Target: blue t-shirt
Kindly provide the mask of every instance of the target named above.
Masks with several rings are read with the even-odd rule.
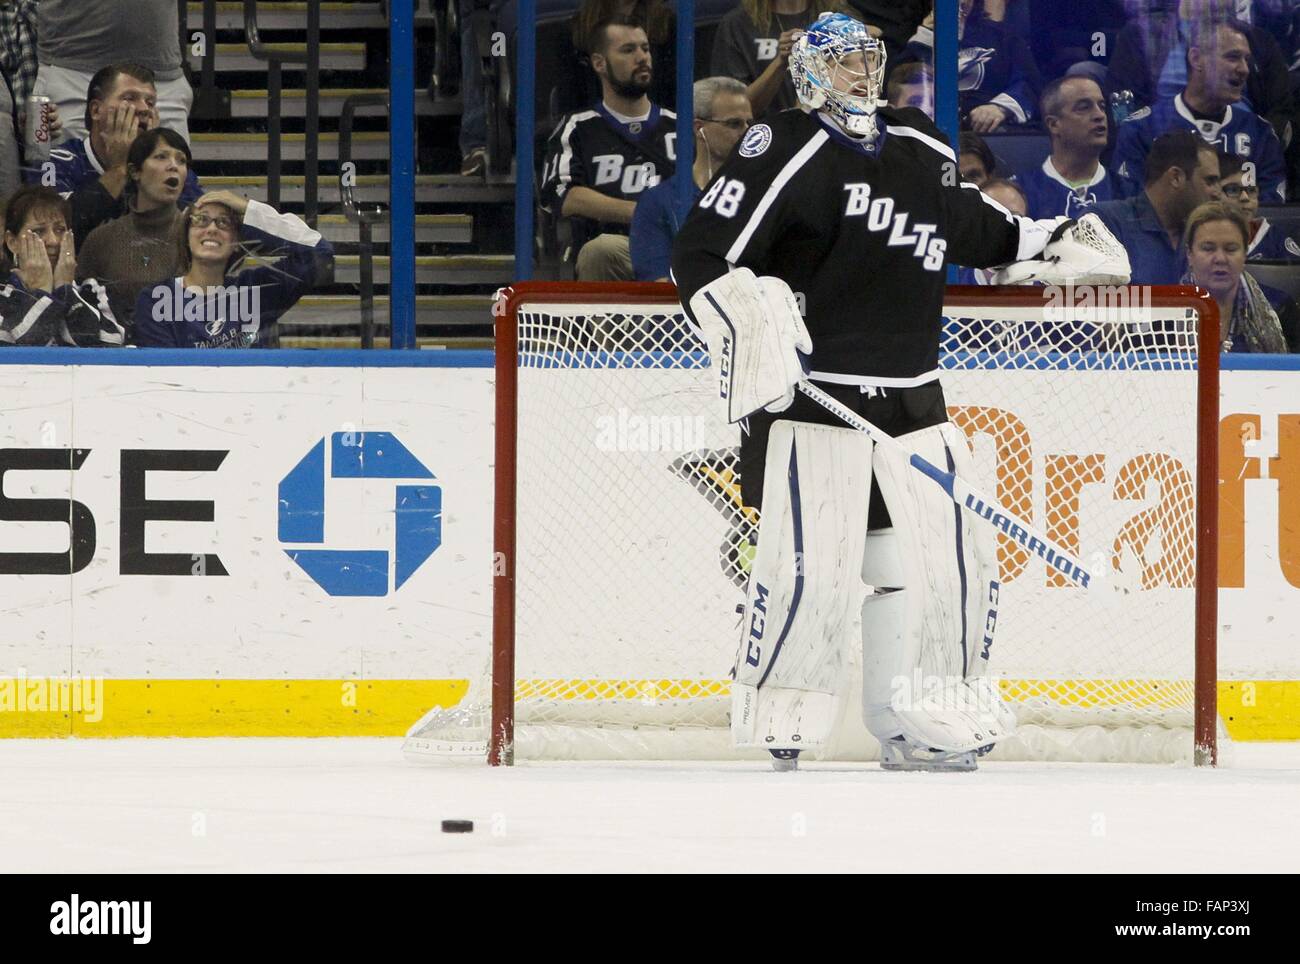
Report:
[[[1145,185],[1145,160],[1155,137],[1172,130],[1191,130],[1222,152],[1233,154],[1254,165],[1262,203],[1285,202],[1286,171],[1281,145],[1270,124],[1240,105],[1228,106],[1219,122],[1196,118],[1184,102],[1181,95],[1157,101],[1154,106],[1137,111],[1119,127],[1113,164],[1120,197],[1133,197],[1143,192]]]
[[[690,205],[683,207],[677,199],[676,174],[644,192],[637,202],[631,224],[629,243],[635,281],[655,281],[670,276],[673,239],[694,203],[701,196],[702,190],[693,186]]]
[[[1161,224],[1145,191],[1135,197],[1098,204],[1095,211],[1125,249],[1129,257],[1132,271],[1131,285],[1174,285],[1180,283],[1185,259],[1184,252],[1170,243],[1167,233]]]

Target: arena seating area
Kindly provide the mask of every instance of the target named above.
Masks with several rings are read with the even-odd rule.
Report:
[[[349,0],[318,5],[318,28],[309,20],[307,3],[251,4],[207,1],[182,4],[178,36],[195,97],[189,120],[194,169],[206,190],[227,189],[304,216],[334,245],[333,270],[282,319],[280,345],[305,347],[361,345],[364,316],[373,311],[377,347],[386,344],[388,273],[388,127],[385,94],[388,78],[388,4],[374,0]],[[514,279],[514,53],[519,29],[514,0],[416,0],[416,242],[417,326],[421,345],[484,346],[491,332],[489,307],[492,291]],[[1098,79],[1111,103],[1118,101],[1106,71],[1137,23],[1152,32],[1177,4],[1136,0],[1059,5],[1027,0],[979,0],[968,15],[1031,56],[1035,91],[1068,70]],[[537,51],[535,179],[540,172],[549,135],[566,114],[595,104],[600,90],[587,53],[574,47],[578,0],[542,0],[537,6]],[[1288,85],[1270,118],[1298,116],[1300,3],[1257,3],[1252,27],[1271,36]],[[1022,123],[1009,122],[983,136],[997,161],[996,176],[1010,177],[1041,165],[1052,145],[1038,115]],[[576,252],[562,216],[538,210],[537,277],[572,277]],[[720,25],[741,0],[699,0],[696,10],[695,77],[710,76]],[[459,145],[466,79],[482,88],[486,137],[475,163]],[[586,0],[592,16],[629,16],[671,25],[674,10],[658,3]],[[671,41],[661,28],[651,42],[658,55],[654,93],[661,101],[674,97]],[[1293,238],[1300,234],[1300,213],[1294,205],[1264,202],[1272,230]],[[1300,186],[1300,148],[1288,125],[1278,133],[1285,151],[1291,198]],[[1294,293],[1293,269],[1282,263],[1258,269],[1271,283]],[[873,2],[860,0],[843,7],[872,24]],[[749,0],[744,9],[768,15],[772,0]],[[1112,120],[1104,165],[1112,164],[1117,124]],[[899,3],[898,10],[915,9],[914,22],[925,12],[926,3]],[[5,63],[11,89],[22,90],[11,63]],[[1197,0],[1193,5],[1216,9],[1219,0]],[[24,37],[5,37],[11,51]],[[113,0],[84,0],[112,7]]]

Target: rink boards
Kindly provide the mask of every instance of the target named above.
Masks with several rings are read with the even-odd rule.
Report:
[[[433,702],[455,702],[468,679],[482,671],[491,631],[493,374],[488,353],[423,353],[382,361],[360,353],[250,353],[218,365],[193,353],[129,353],[130,364],[34,364],[0,353],[0,395],[9,401],[0,431],[5,471],[0,516],[0,578],[5,601],[0,647],[0,735],[210,735],[399,733]],[[1300,498],[1300,375],[1294,370],[1225,370],[1222,391],[1220,679],[1225,718],[1236,738],[1300,737],[1300,638]],[[669,401],[656,409],[553,412],[595,472],[601,459],[645,461],[650,497],[681,507],[684,531],[715,556],[729,531],[727,517],[671,469],[682,448],[727,448],[736,438],[725,425],[694,422],[693,408]],[[673,672],[718,681],[730,660],[735,616],[703,606],[698,619],[719,624],[685,663],[664,629],[647,628],[624,665],[613,646],[605,666],[556,648],[554,672],[633,680]],[[659,572],[646,553],[680,557],[684,546],[670,534],[650,533],[624,560],[633,571]],[[950,405],[979,404],[978,372],[945,375]],[[1031,424],[1037,453],[1066,452],[1067,426]],[[700,372],[682,371],[680,389],[654,398],[709,397]],[[101,688],[94,713],[73,705],[75,684],[88,679]],[[588,507],[592,528],[618,524],[618,501]],[[521,528],[521,543],[561,554],[564,535],[529,540]],[[717,590],[705,600],[739,593],[717,564]],[[1088,626],[1075,625],[1069,648],[1086,654]],[[1190,458],[1172,436],[1165,448],[1173,458]],[[1030,567],[1008,582],[1044,579]],[[1035,373],[1050,394],[1052,378],[1075,376]],[[1020,665],[1031,678],[1052,666]],[[549,377],[588,377],[602,373],[552,373]],[[1084,393],[1103,399],[1104,381]]]

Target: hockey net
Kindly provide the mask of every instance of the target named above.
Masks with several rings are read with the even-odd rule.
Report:
[[[724,422],[706,354],[668,285],[530,284],[503,291],[498,309],[494,643],[483,672],[456,707],[434,708],[408,733],[407,752],[420,756],[488,753],[493,763],[522,758],[730,759],[728,676],[739,637],[738,611],[757,536],[758,512],[740,502],[736,464],[739,429]],[[1215,748],[1214,498],[1217,460],[1217,318],[1212,301],[1191,288],[950,288],[946,299],[941,366],[950,417],[972,441],[979,486],[1120,585],[1111,593],[1083,593],[1000,534],[1000,594],[992,666],[1004,696],[1016,707],[1021,733],[996,748],[993,758],[1210,762]],[[872,759],[878,750],[861,723],[855,681],[847,680],[838,730],[821,757]]]

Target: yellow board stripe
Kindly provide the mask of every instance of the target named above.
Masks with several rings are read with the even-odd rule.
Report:
[[[41,679],[0,677],[0,738],[111,737],[399,736],[430,707],[455,705],[467,691],[468,680],[77,680],[60,684]],[[1300,681],[1220,681],[1218,710],[1231,739],[1240,741],[1300,740]],[[664,700],[717,699],[729,691],[727,680],[565,680],[520,680],[518,691],[521,698]],[[1113,701],[1096,695],[1101,691],[1158,707],[1186,684],[1155,681],[1002,681],[1003,691],[1012,699],[1049,695],[1061,702],[1097,706]]]

